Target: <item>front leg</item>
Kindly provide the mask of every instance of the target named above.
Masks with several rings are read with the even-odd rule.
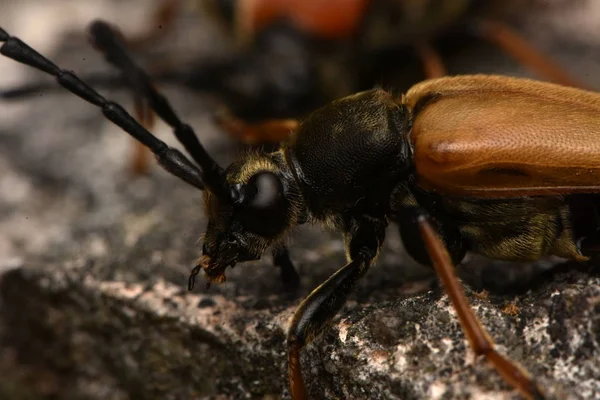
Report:
[[[348,230],[345,234],[347,252],[350,262],[335,273],[326,281],[314,290],[302,303],[294,315],[287,339],[288,347],[288,367],[290,391],[293,400],[307,399],[308,397],[301,370],[300,357],[301,349],[323,331],[331,320],[343,306],[359,278],[363,276],[371,265],[376,257],[384,237],[386,224],[382,221],[363,220],[365,221],[351,223]]]
[[[285,291],[291,294],[296,292],[300,285],[300,278],[290,258],[289,252],[286,246],[278,246],[273,251],[273,264],[280,268],[281,275],[281,279]]]

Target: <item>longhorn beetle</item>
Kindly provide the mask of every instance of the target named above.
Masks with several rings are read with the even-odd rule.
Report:
[[[582,90],[523,79],[478,75],[434,79],[415,85],[400,98],[380,89],[364,91],[333,102],[309,114],[276,152],[256,151],[223,169],[210,157],[190,126],[180,120],[165,97],[157,92],[143,73],[119,47],[104,49],[145,98],[156,114],[172,127],[175,134],[197,165],[143,128],[116,103],[106,100],[72,73],[61,69],[17,38],[0,29],[1,54],[54,76],[62,87],[100,108],[105,116],[151,150],[163,168],[203,192],[209,219],[201,256],[189,279],[189,290],[193,289],[195,276],[203,269],[209,284],[224,282],[226,268],[241,262],[258,259],[270,247],[279,248],[279,259],[285,261],[287,271],[294,269],[280,240],[292,227],[305,223],[324,223],[340,231],[345,239],[348,262],[316,289],[300,305],[293,318],[287,337],[290,392],[294,400],[309,397],[301,375],[300,350],[320,334],[340,309],[354,286],[376,260],[388,224],[397,223],[408,253],[420,263],[433,266],[447,290],[474,353],[484,355],[504,379],[528,398],[543,399],[543,392],[529,374],[494,349],[494,345],[472,311],[454,273],[453,266],[461,261],[468,250],[493,258],[518,261],[533,260],[549,254],[583,262],[598,251],[600,241],[597,226],[590,227],[588,214],[574,212],[582,207],[596,210],[600,191],[600,142],[595,135],[600,125],[600,95]],[[95,22],[91,28],[100,43],[110,43],[115,33],[105,22]]]

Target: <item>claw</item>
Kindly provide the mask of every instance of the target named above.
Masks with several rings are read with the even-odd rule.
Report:
[[[226,281],[226,277],[224,273],[225,269],[230,265],[225,265],[217,264],[211,261],[210,257],[204,255],[199,259],[198,265],[204,270],[209,283],[222,283]]]
[[[201,267],[200,265],[196,265],[192,270],[188,279],[188,290],[191,291],[193,290],[195,283],[195,279],[198,274],[200,271]]]

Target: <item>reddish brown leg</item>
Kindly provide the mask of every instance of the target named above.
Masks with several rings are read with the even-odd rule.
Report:
[[[146,45],[151,44],[158,39],[174,26],[177,14],[179,13],[182,7],[181,0],[161,0],[159,5],[155,11],[149,23],[149,27],[147,31],[134,37],[130,37],[125,40],[129,48],[133,49],[145,46]]]
[[[300,354],[301,348],[300,344],[289,348],[288,357],[288,372],[290,393],[292,400],[307,400],[308,396],[301,369]]]
[[[150,153],[144,145],[137,141],[135,141],[133,151],[131,169],[132,174],[136,176],[148,174],[150,165]],[[147,130],[151,131],[155,122],[155,115],[148,105],[146,101],[135,95],[134,102],[134,114],[139,123]]]
[[[420,232],[439,278],[444,286],[457,313],[458,318],[472,349],[476,355],[484,355],[506,382],[518,390],[524,396],[529,399],[544,399],[544,394],[527,372],[513,361],[499,354],[494,348],[494,343],[480,323],[472,310],[455,273],[451,259],[443,243],[425,216],[421,215],[418,219]]]
[[[447,73],[445,67],[441,58],[439,54],[429,43],[425,42],[421,42],[415,46],[417,52],[423,63],[423,66],[426,79],[430,79],[444,77]]]
[[[548,80],[562,85],[576,87],[583,87],[580,83],[572,79],[566,71],[551,60],[545,55],[536,49],[525,39],[509,26],[503,23],[494,20],[480,19],[475,22],[476,33],[486,40],[490,41],[498,46],[517,61],[535,73]]]
[[[234,138],[246,144],[277,143],[283,141],[288,138],[293,131],[298,127],[298,121],[291,119],[268,120],[254,123],[249,123],[239,119],[223,111],[216,116],[216,121],[219,126]]]

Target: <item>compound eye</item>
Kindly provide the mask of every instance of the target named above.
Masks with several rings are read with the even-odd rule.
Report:
[[[246,230],[265,236],[275,236],[283,230],[287,221],[287,209],[288,205],[286,197],[284,195],[283,183],[279,177],[273,173],[264,171],[256,174],[250,178],[244,189],[245,199],[244,206],[239,208],[236,216],[242,224]]]
[[[249,201],[248,206],[257,211],[273,209],[280,205],[283,198],[283,186],[281,180],[274,174],[270,172],[260,172],[251,178],[248,183]]]

